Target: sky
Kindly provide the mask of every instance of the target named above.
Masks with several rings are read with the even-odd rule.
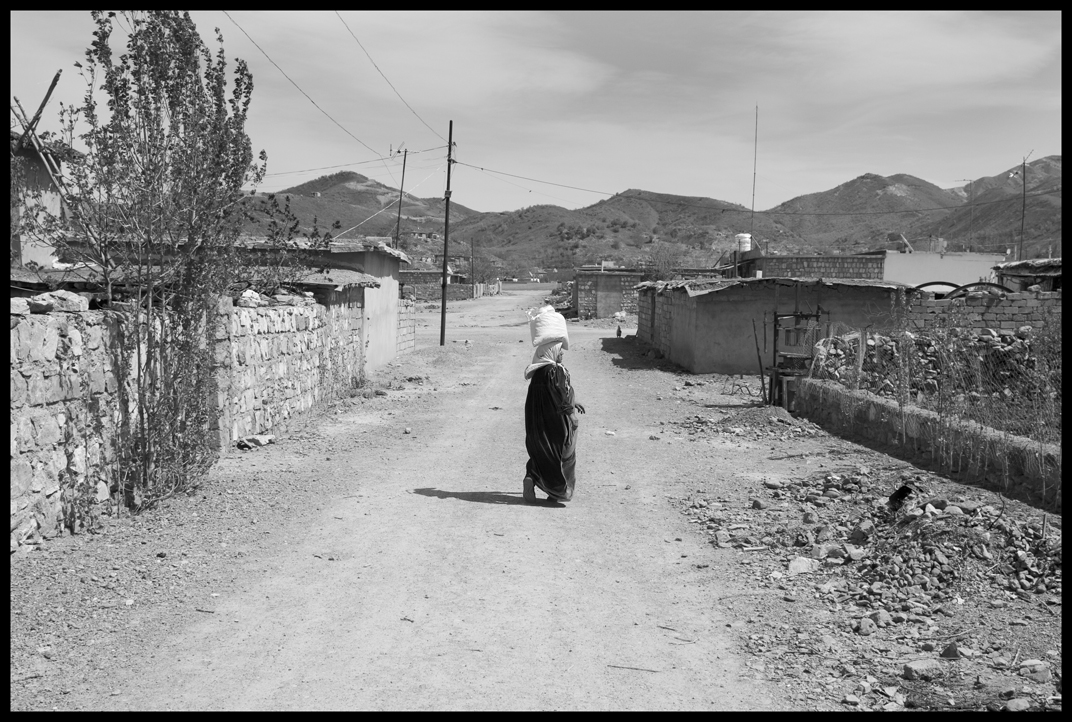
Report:
[[[450,172],[451,201],[482,212],[507,211],[545,203],[578,209],[628,189],[719,199],[763,211],[803,194],[826,191],[863,174],[910,174],[947,189],[1010,169],[1030,154],[1031,159],[1061,154],[1061,14],[1057,12],[580,12],[197,11],[190,13],[205,43],[215,49],[215,28],[221,29],[226,56],[247,61],[255,84],[247,128],[255,151],[267,151],[269,172],[259,190],[278,191],[340,170],[353,170],[397,189],[402,182],[402,148],[407,149],[404,190],[422,198],[442,197],[447,183],[446,142],[452,120],[456,161]],[[12,11],[11,16],[11,93],[32,116],[57,70],[64,70],[38,130],[57,130],[59,102],[78,104],[87,87],[75,66],[94,39],[88,11]]]

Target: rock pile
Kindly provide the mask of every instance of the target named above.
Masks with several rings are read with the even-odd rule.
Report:
[[[792,687],[799,679],[802,694],[815,695],[817,686],[843,704],[856,709],[957,708],[1060,706],[1060,682],[1053,670],[1061,651],[1041,646],[1035,653],[1043,658],[1021,661],[1020,644],[1009,640],[1010,631],[1030,623],[1032,609],[1057,617],[1060,613],[1062,586],[1061,525],[1036,517],[939,489],[943,482],[915,472],[886,477],[863,465],[836,472],[824,471],[802,479],[763,479],[742,499],[707,499],[701,494],[681,500],[684,512],[703,528],[715,548],[735,550],[742,574],[759,595],[790,604],[812,599],[818,603],[785,616],[775,611],[773,625],[760,626],[762,605],[752,602],[754,630],[745,645],[759,659],[748,666]]]
[[[899,375],[904,374],[912,391],[927,394],[936,393],[943,378],[957,385],[956,392],[971,394],[1011,394],[1025,385],[1035,387],[1039,382],[1032,373],[1039,365],[1032,343],[1033,327],[1024,325],[1015,331],[1008,329],[952,329],[943,339],[906,332],[901,339],[877,334],[868,337],[858,387],[883,396],[894,396]],[[844,381],[855,379],[859,363],[860,334],[856,332],[823,340],[816,346],[815,378]]]

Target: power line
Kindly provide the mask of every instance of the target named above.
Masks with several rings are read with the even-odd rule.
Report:
[[[393,159],[392,156],[381,156],[374,159],[336,165],[303,169],[270,173],[266,173],[265,176],[274,176],[285,175],[324,170],[360,165]],[[438,147],[427,149],[420,151],[409,151],[410,153],[417,154],[439,149],[446,146],[438,146]]]
[[[498,171],[457,161],[454,161],[459,165],[464,165],[470,167],[489,173],[493,173],[535,182],[587,192],[609,196],[617,195],[616,194],[561,184]]]
[[[378,155],[377,151],[359,139],[337,121],[321,107],[292,79],[282,69],[252,38],[230,15],[225,9],[223,12],[228,18],[254,45],[283,75],[300,92],[325,116],[348,135],[370,151]]]
[[[376,69],[399,98],[414,115],[431,131],[442,140],[446,141],[446,139],[432,128],[409,104],[401,95],[382,71],[339,13],[335,11],[340,20]]]
[[[352,227],[335,235],[335,239],[359,227],[373,218],[391,208],[394,204],[400,202],[396,198],[369,217]],[[434,176],[445,164],[441,164],[438,168],[419,182],[413,187],[414,190],[430,178]]]

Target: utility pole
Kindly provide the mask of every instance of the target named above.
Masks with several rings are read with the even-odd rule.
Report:
[[[973,228],[974,210],[972,190],[973,179],[959,179],[959,181],[969,181],[969,202],[970,210],[969,233],[969,251],[973,250]]]
[[[453,122],[452,119],[449,123],[448,146],[447,173],[446,189],[444,194],[445,204],[444,247],[442,289],[440,346],[445,346],[445,330],[447,299],[449,232],[449,212],[451,191],[450,187],[451,167],[453,162],[452,158],[453,140],[452,142]]]
[[[398,214],[396,225],[395,248],[398,249],[400,242],[400,222],[402,209],[404,180],[405,176],[406,160],[408,153],[408,148],[404,152],[404,156],[402,174],[402,179],[400,187],[400,192]]]
[[[1033,150],[1023,159],[1021,172],[1023,192],[1022,199],[1022,212],[1020,238],[1018,254],[1018,260],[1023,260],[1023,250],[1024,230],[1026,211],[1026,162]]]
[[[754,211],[755,201],[756,175],[758,152],[758,103],[756,107],[755,126],[754,155],[753,193],[752,196],[752,202],[750,226],[750,234],[752,234],[754,230]]]

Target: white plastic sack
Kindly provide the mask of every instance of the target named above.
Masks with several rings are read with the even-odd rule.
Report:
[[[529,318],[530,334],[534,347],[549,343],[561,342],[565,350],[569,349],[567,324],[565,318],[554,310],[552,306],[546,305],[538,309],[530,309],[527,313]]]

